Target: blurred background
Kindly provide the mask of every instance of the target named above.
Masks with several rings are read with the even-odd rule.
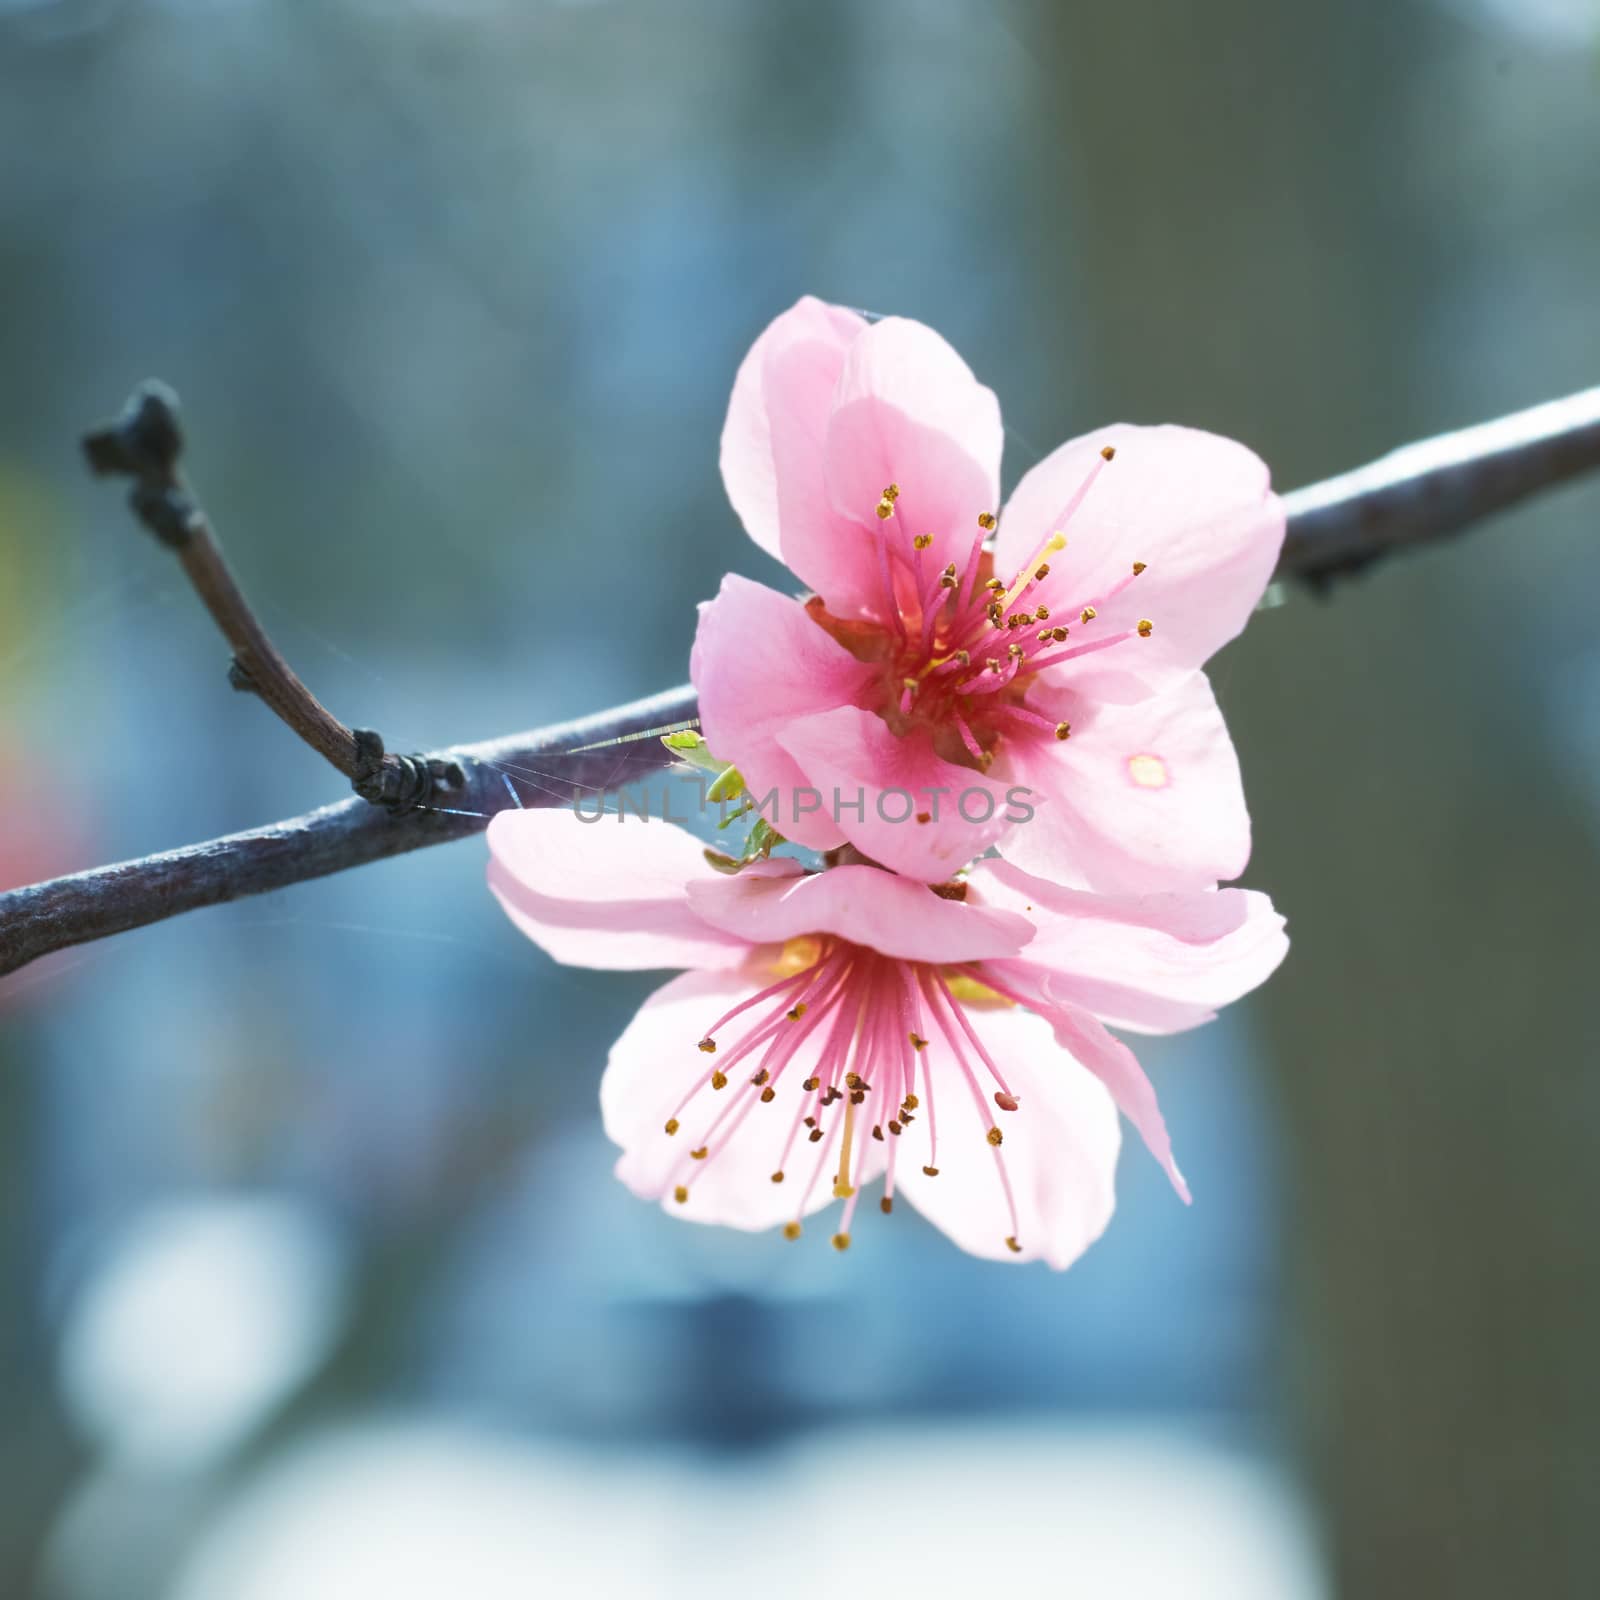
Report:
[[[1128,1149],[1112,1231],[1069,1275],[972,1262],[911,1215],[862,1230],[849,1256],[675,1224],[614,1184],[595,1099],[605,1049],[655,980],[560,970],[512,932],[482,888],[479,840],[165,924],[0,980],[0,1594],[66,1600],[403,1600],[447,1594],[815,1595],[874,1580],[920,1592],[1224,1597],[1592,1596],[1600,1587],[1600,1091],[1592,907],[1600,890],[1600,484],[1591,482],[1317,601],[1293,592],[1215,664],[1257,823],[1249,878],[1289,915],[1293,954],[1269,987],[1205,1031],[1144,1047],[1198,1201],[1185,1212],[1142,1151]],[[933,323],[1002,396],[1009,482],[1063,438],[1111,418],[1195,423],[1250,442],[1292,488],[1424,435],[1588,386],[1600,378],[1600,7],[1592,0],[1124,0],[1116,6],[740,0],[0,0],[0,880],[18,882],[249,827],[338,797],[329,770],[225,682],[225,651],[170,560],[80,468],[76,436],[153,373],[185,398],[194,477],[265,623],[314,688],[346,719],[418,749],[576,716],[683,680],[696,603],[730,569],[781,582],[727,510],[715,462],[734,367],[761,326],[803,292]]]

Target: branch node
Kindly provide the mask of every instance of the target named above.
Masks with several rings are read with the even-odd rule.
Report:
[[[439,792],[464,786],[465,774],[459,763],[419,754],[387,757],[382,736],[373,730],[354,729],[356,752],[352,784],[355,793],[373,805],[383,805],[392,815],[399,816],[428,805]]]
[[[230,685],[237,693],[258,693],[258,686],[248,670],[238,658],[234,657],[230,660],[228,670],[228,680]]]
[[[203,515],[182,484],[177,469],[184,445],[176,393],[157,380],[147,380],[134,391],[119,417],[89,432],[81,441],[90,469],[98,476],[126,476],[136,480],[128,501],[139,519],[163,543],[175,549],[184,547],[204,523]]]

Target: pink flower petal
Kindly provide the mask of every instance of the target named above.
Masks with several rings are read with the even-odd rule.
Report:
[[[691,676],[699,693],[701,726],[709,746],[718,757],[737,766],[757,799],[777,787],[786,799],[809,781],[802,768],[781,745],[779,735],[796,720],[854,702],[874,677],[874,669],[858,661],[808,616],[801,602],[738,576],[726,576],[716,599],[703,604],[691,660]],[[781,832],[814,849],[828,849],[845,839],[823,808],[796,822],[787,803]]]
[[[1284,508],[1270,490],[1268,469],[1253,452],[1231,440],[1193,429],[1116,424],[1065,444],[1025,475],[1005,508],[997,540],[997,570],[1007,580],[1059,526],[1061,513],[1109,444],[1116,450],[1065,527],[1068,548],[1049,557],[1050,573],[1039,595],[1065,617],[1093,604],[1099,614],[1087,625],[1073,626],[1074,642],[1119,633],[1149,618],[1154,633],[1057,668],[1077,685],[1096,684],[1107,698],[1134,699],[1179,681],[1243,629],[1271,576],[1284,535]],[[1110,591],[1131,576],[1135,561],[1148,568],[1109,599]]]
[[[489,886],[514,924],[558,962],[594,968],[644,970],[677,967],[721,968],[736,965],[749,955],[746,942],[711,927],[694,914],[686,889],[691,883],[720,876],[705,861],[701,842],[666,823],[607,815],[588,823],[564,809],[503,810],[489,823]]]
[[[973,906],[938,896],[922,883],[864,865],[844,865],[799,878],[756,877],[750,872],[690,884],[687,898],[702,921],[752,944],[775,943],[810,934],[830,934],[898,959],[940,964],[1014,955],[1034,936],[1030,920],[1007,910]]]
[[[975,770],[947,762],[936,754],[929,735],[919,729],[898,737],[876,714],[849,706],[798,720],[777,734],[778,741],[794,759],[808,783],[824,797],[823,811],[831,811],[838,797],[838,831],[867,856],[891,870],[929,883],[950,877],[1004,834],[1016,814],[1008,800],[1008,785],[995,782]]]
[[[938,1176],[929,1178],[921,1169],[928,1158],[928,1106],[914,1130],[901,1138],[896,1167],[896,1190],[961,1248],[977,1256],[1006,1261],[1043,1260],[1057,1270],[1068,1267],[1102,1234],[1115,1208],[1114,1177],[1121,1138],[1115,1108],[1103,1087],[1059,1048],[1046,1022],[1020,1009],[972,1007],[967,1015],[1021,1103],[1019,1111],[999,1116],[1005,1144],[992,1149],[958,1072],[944,1069],[937,1080]],[[1015,1229],[997,1167],[1001,1159],[1018,1209]],[[1006,1237],[1015,1236],[1021,1251],[1012,1252]]]
[[[1108,1024],[1154,1033],[1174,1032],[1210,1020],[1217,1009],[1255,988],[1280,964],[1289,947],[1282,920],[1263,893],[1235,890],[1123,896],[1100,896],[1051,884],[999,859],[982,862],[969,876],[969,900],[1028,916],[1038,931],[1019,961],[1039,977],[1049,998],[1090,1011]]]
[[[1153,1085],[1128,1047],[1117,1040],[1089,1013],[1071,1007],[1050,1013],[1058,1043],[1105,1085],[1118,1108],[1132,1123],[1157,1161],[1161,1164],[1184,1204],[1192,1202],[1188,1186],[1176,1163]]]
[[[1241,874],[1250,856],[1250,830],[1236,755],[1205,675],[1197,671],[1164,694],[1129,707],[1096,706],[1071,714],[1072,736],[1065,741],[1012,742],[1007,759],[1018,780],[1049,799],[1032,820],[1013,829],[999,844],[1004,857],[1036,876],[1105,893],[1146,893],[1206,888]]]
[[[951,561],[964,562],[978,528],[978,515],[997,509],[1003,434],[998,403],[992,391],[980,384],[960,356],[934,331],[914,321],[889,317],[867,328],[850,346],[838,383],[825,441],[827,489],[836,518],[826,550],[819,548],[820,566],[860,571],[859,545],[885,536],[908,561],[914,535],[932,539],[922,558],[932,573]],[[809,576],[791,561],[790,565],[818,590],[836,613],[844,613],[827,570]],[[875,507],[891,482],[900,489],[892,518],[879,521]],[[882,580],[875,590],[875,612],[882,615]]]
[[[827,1170],[811,1183],[820,1166],[838,1158],[834,1147],[795,1140],[785,1162],[782,1151],[801,1102],[800,1081],[816,1067],[825,1029],[806,1039],[784,1070],[777,1097],[769,1104],[760,1103],[752,1083],[760,1056],[743,1062],[720,1092],[703,1083],[716,1061],[696,1048],[709,1023],[772,981],[768,974],[692,973],[680,975],[650,996],[613,1047],[599,1091],[606,1134],[623,1149],[615,1173],[639,1198],[661,1201],[670,1214],[689,1220],[754,1230],[772,1227],[800,1213],[810,1214],[835,1202]],[[874,1180],[885,1168],[883,1147],[870,1140],[863,1157],[862,1185]],[[664,1133],[666,1119],[676,1116],[680,1126],[675,1136]],[[689,1191],[685,1203],[673,1198],[679,1184]],[[771,1181],[781,1162],[786,1174],[782,1184]],[[709,1153],[698,1161],[689,1152],[702,1147]]]
[[[782,530],[786,524],[800,532],[833,521],[824,488],[823,445],[833,395],[850,343],[867,325],[857,314],[807,296],[768,325],[739,367],[721,440],[721,469],[730,501],[751,537],[771,555],[782,560]]]

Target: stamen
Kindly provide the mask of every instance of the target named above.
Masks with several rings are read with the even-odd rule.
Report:
[[[802,1234],[802,1225],[796,1220],[785,1223],[782,1231],[784,1238],[791,1241],[800,1238]]]
[[[689,1193],[687,1187],[683,1185],[677,1185],[674,1190],[674,1198],[677,1203],[682,1204],[687,1202]]]
[[[997,519],[993,513],[983,512],[978,515],[978,526],[986,532],[993,532],[997,525]]]
[[[1080,622],[1086,625],[1098,615],[1097,610],[1092,606],[1085,606],[1080,613]]]
[[[1140,561],[1135,561],[1132,565],[1132,573],[1136,577],[1144,572],[1147,568],[1147,563]]]
[[[700,1040],[697,1047],[703,1052],[708,1053],[714,1053],[717,1047],[714,1038],[708,1035]]]
[[[993,1097],[997,1106],[1003,1111],[1014,1112],[1019,1109],[1019,1101],[1011,1094],[1003,1091],[996,1091]]]
[[[1149,638],[1153,632],[1153,623],[1148,619],[1142,619],[1137,623],[1136,630],[1140,638]]]
[[[1056,725],[1055,732],[1055,736],[1058,740],[1065,741],[1070,737],[1071,727],[1069,722],[1063,721]]]
[[[851,1242],[849,1233],[840,1232],[835,1234],[831,1241],[835,1249],[841,1252],[848,1250]]]
[[[665,1122],[664,1128],[667,1135],[674,1135],[678,1132],[680,1125],[678,1118],[672,1117]]]

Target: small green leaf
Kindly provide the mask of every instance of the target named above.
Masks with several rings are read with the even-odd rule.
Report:
[[[745,792],[745,781],[736,767],[729,765],[724,767],[707,791],[707,799],[715,804],[735,799]]]

